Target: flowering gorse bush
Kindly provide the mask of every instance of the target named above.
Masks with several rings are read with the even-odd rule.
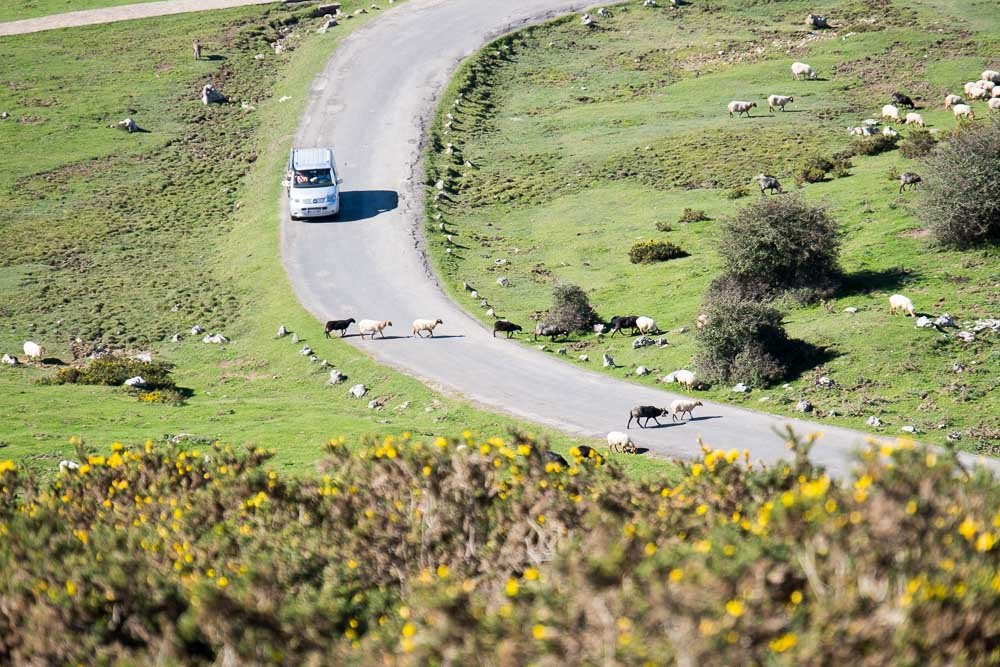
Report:
[[[472,664],[713,664],[847,662],[924,664],[933,661],[985,664],[1000,658],[1000,485],[984,471],[965,472],[952,456],[908,444],[874,444],[861,455],[855,478],[839,484],[807,461],[808,441],[788,440],[795,457],[786,464],[764,469],[750,465],[746,452],[709,450],[697,461],[680,464],[682,473],[651,482],[633,480],[592,451],[572,449],[565,464],[551,461],[536,441],[524,436],[478,441],[468,435],[461,441],[386,438],[353,451],[333,440],[316,477],[294,477],[266,469],[271,452],[215,446],[195,448],[124,447],[117,443],[104,455],[80,451],[80,467],[43,481],[7,461],[0,465],[0,663],[103,663]]]

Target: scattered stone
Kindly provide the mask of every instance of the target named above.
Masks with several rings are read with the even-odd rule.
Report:
[[[536,348],[541,351],[547,351],[547,346],[543,345],[537,345]]]
[[[583,362],[588,362],[589,360],[589,355],[585,354],[580,354],[582,355],[579,355],[578,359]]]
[[[676,373],[671,373],[663,377],[659,380],[664,383],[672,383],[676,381]]]
[[[924,316],[920,316],[915,323],[916,328],[930,328],[934,326],[933,321],[928,317]]]
[[[850,314],[854,314],[858,312],[858,308],[854,307],[846,307],[843,312]]]
[[[598,10],[599,17],[600,16],[603,18],[611,18],[612,14],[610,10],[606,8],[603,7]]]
[[[487,311],[487,315],[490,317],[496,318],[496,314],[494,308],[490,307]]]
[[[959,363],[955,363],[952,367],[952,371],[956,373],[959,373],[964,372],[965,368],[964,364]]]
[[[281,338],[287,335],[289,333],[284,325],[280,325],[278,331],[277,329],[276,338]]]
[[[319,361],[319,359],[317,355],[314,354],[309,357],[310,362],[315,363]]]
[[[639,349],[644,347],[656,345],[656,341],[652,338],[648,336],[643,335],[638,338],[634,339],[632,343],[632,349]]]
[[[203,343],[216,344],[220,344],[228,342],[228,338],[221,334],[216,333],[207,335],[202,339]]]
[[[124,385],[130,387],[137,388],[145,386],[145,380],[140,376],[134,376],[136,377],[129,378],[124,381]]]
[[[201,325],[197,325],[191,328],[191,335],[199,335],[203,333],[205,333],[205,329],[200,326]]]
[[[648,375],[650,372],[648,368],[644,366],[638,366],[635,371],[636,375],[643,376]]]
[[[733,392],[738,393],[750,393],[750,387],[743,383],[737,383],[732,389]]]
[[[605,353],[603,356],[603,367],[607,368],[610,367],[612,368],[616,367],[615,361],[611,355]]]
[[[487,299],[484,298],[480,300],[480,306],[483,308],[489,308],[490,304],[489,304]]]
[[[283,103],[288,101],[292,98],[289,96],[282,96],[278,101],[279,103]]]
[[[973,333],[978,333],[984,330],[989,329],[997,333],[1000,333],[1000,319],[984,319],[980,320],[976,320],[972,328]]]
[[[962,433],[958,431],[954,431],[948,433],[946,437],[947,441],[952,442],[960,441],[962,437]]]
[[[688,330],[687,326],[682,326],[676,330],[676,333],[681,334],[685,334]]]
[[[351,387],[349,391],[349,395],[356,398],[361,398],[366,394],[368,390],[364,384],[358,384]]]
[[[241,102],[241,109],[247,111],[255,111],[256,107],[244,101],[245,102]]]
[[[510,283],[508,278],[504,276],[498,278],[496,282],[500,286],[504,288],[505,288],[509,287]]]
[[[808,413],[813,411],[813,407],[812,403],[806,400],[801,400],[796,405],[796,411],[804,413]]]
[[[591,27],[595,25],[594,19],[588,14],[584,14],[581,18],[581,24],[586,27]]]
[[[216,90],[212,84],[207,84],[203,87],[201,99],[204,105],[208,105],[214,103],[223,103],[227,101],[227,98],[220,92]]]
[[[297,334],[293,332],[291,336],[291,342],[295,345],[298,341],[299,343],[299,338]]]
[[[955,335],[964,342],[973,342],[975,339],[975,334],[967,331],[960,331]]]
[[[443,191],[445,188],[445,182],[443,179],[438,181],[437,182],[435,186],[438,191]]]
[[[669,345],[669,343],[666,337],[659,337],[656,342],[657,347],[663,347]]]
[[[866,424],[873,427],[879,427],[883,425],[883,423],[877,416],[871,416],[866,420]]]
[[[567,354],[567,348],[558,348],[555,352],[559,355],[566,356]]]
[[[478,299],[479,297],[478,291],[474,290],[473,289],[470,293],[470,297],[473,299]]]
[[[321,27],[317,29],[317,33],[321,34],[325,34],[330,29],[337,26],[337,21],[331,17],[331,18],[326,19]]]
[[[68,460],[62,460],[59,464],[59,468],[60,472],[65,472],[79,470],[80,464],[74,461]]]
[[[181,305],[180,303],[176,303],[170,308],[171,312],[177,312],[181,309]]]
[[[135,360],[147,363],[152,363],[152,354],[149,352],[143,352],[137,354],[132,357]]]
[[[788,383],[786,383],[782,385],[783,390],[784,389],[789,389],[791,385]]]
[[[915,426],[911,425],[906,425],[901,428],[902,431],[907,433],[910,434],[914,434],[918,432],[917,428]]]
[[[17,357],[6,352],[1,359],[0,357],[0,363],[7,365],[15,366],[20,363]]]
[[[120,121],[116,126],[125,130],[129,133],[133,133],[138,132],[140,128],[138,126],[133,119],[130,117]]]
[[[769,401],[771,397],[769,396],[763,396],[758,399],[759,402],[765,402]]]
[[[947,312],[938,317],[934,321],[934,325],[937,327],[949,327],[958,328],[957,325],[952,318]]]
[[[410,407],[410,403],[409,401],[405,401],[396,408],[397,411],[403,411],[409,408]]]
[[[656,7],[658,6],[656,0],[644,0],[643,2],[643,6],[646,7]]]
[[[340,384],[346,380],[346,376],[342,374],[339,370],[335,369],[330,371],[329,384],[334,385]]]
[[[816,385],[823,388],[829,388],[833,387],[836,383],[832,379],[827,376],[822,376],[816,379]]]
[[[4,119],[5,120],[9,118],[10,116],[9,112],[3,111],[5,112],[0,112],[0,119]]]
[[[382,407],[382,405],[378,398],[373,400],[369,401],[368,405],[368,409],[377,409]]]
[[[606,330],[606,325],[598,323],[600,324],[597,324],[593,325],[593,329],[594,333],[601,334],[603,334]]]
[[[313,352],[311,348],[307,345],[300,350],[300,354],[303,356],[309,356],[313,354]]]

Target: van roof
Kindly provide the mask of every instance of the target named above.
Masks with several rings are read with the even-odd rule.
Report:
[[[334,155],[332,149],[326,148],[304,148],[304,149],[292,149],[292,168],[298,170],[332,168],[334,163]]]

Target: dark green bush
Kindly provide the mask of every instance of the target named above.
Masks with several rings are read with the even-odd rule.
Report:
[[[670,232],[674,230],[672,224],[664,221],[660,221],[655,224],[656,231],[665,232]]]
[[[899,140],[899,136],[889,136],[881,134],[868,137],[856,137],[853,142],[853,150],[855,155],[872,156],[895,149]]]
[[[750,195],[750,190],[745,186],[736,186],[725,192],[725,196],[730,199],[737,199],[746,197]]]
[[[590,331],[593,324],[600,321],[598,315],[589,302],[589,298],[584,290],[578,286],[570,284],[556,286],[553,291],[553,303],[545,319],[546,323],[570,331]]]
[[[969,124],[951,137],[937,146],[923,162],[920,172],[924,178],[917,213],[938,243],[949,247],[964,248],[997,243],[1000,239],[1000,133],[1000,120],[995,119],[987,123]]]
[[[720,253],[723,259],[724,275],[739,286],[738,292],[746,298],[771,298],[787,290],[813,289],[817,298],[828,292],[836,285],[840,275],[838,260],[840,243],[837,224],[823,208],[812,206],[796,195],[760,198],[739,211],[721,226]]]
[[[711,220],[703,210],[696,210],[689,208],[685,208],[679,219],[679,223],[691,223]]]
[[[698,354],[695,361],[700,377],[711,383],[742,382],[765,386],[786,376],[788,368],[782,357],[789,349],[789,340],[784,329],[782,313],[771,306],[755,301],[742,299],[740,295],[715,294],[707,300],[704,312],[708,315],[708,324],[697,332]]]
[[[176,383],[170,375],[174,365],[163,362],[146,362],[122,357],[106,356],[93,360],[83,367],[63,367],[57,372],[56,379],[58,383],[93,385],[120,386],[129,378],[140,376],[145,380],[145,389],[151,390],[160,389],[176,389]]]
[[[629,251],[630,262],[635,263],[650,263],[668,260],[687,256],[688,254],[676,245],[668,241],[652,240],[635,243]]]
[[[929,154],[938,142],[936,137],[929,131],[923,128],[914,128],[900,145],[900,152],[905,158],[912,159],[923,157]]]

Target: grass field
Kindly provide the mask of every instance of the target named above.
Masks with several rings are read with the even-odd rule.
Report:
[[[114,440],[137,442],[179,434],[278,448],[277,464],[305,471],[317,457],[327,439],[343,435],[354,441],[385,434],[460,435],[465,429],[490,436],[517,427],[547,436],[556,448],[565,449],[572,439],[480,410],[466,402],[436,395],[420,383],[378,365],[346,344],[323,339],[321,326],[298,305],[286,281],[278,253],[280,174],[310,84],[342,37],[368,18],[353,19],[328,35],[316,35],[294,10],[257,7],[6,38],[7,57],[0,66],[0,106],[12,115],[0,127],[0,224],[6,241],[0,249],[1,350],[19,353],[27,338],[45,344],[48,356],[70,361],[69,343],[76,337],[126,351],[152,350],[155,358],[175,363],[177,383],[195,393],[185,406],[147,405],[114,388],[38,385],[54,368],[0,366],[0,457],[31,461],[48,468],[73,449],[67,443],[73,434],[101,447]],[[346,385],[328,386],[328,372],[298,353],[305,343],[349,377]],[[197,97],[205,81],[213,81],[233,103],[205,108]],[[196,324],[232,340],[225,346],[208,345],[187,333]],[[150,132],[132,135],[107,127],[129,115]],[[197,35],[215,60],[192,61],[188,47]],[[664,469],[660,462],[634,459],[629,463],[639,474]],[[359,382],[371,388],[365,399],[348,399],[347,388]],[[301,338],[298,343],[273,337],[281,323]],[[291,50],[277,57],[268,43],[280,38]],[[383,409],[369,410],[368,400],[386,398]],[[180,343],[168,342],[175,333],[187,334]]]
[[[149,2],[156,0],[5,0],[0,9],[0,22],[32,18],[61,13]]]
[[[912,424],[926,441],[944,443],[948,433],[961,433],[958,445],[972,451],[1000,454],[1000,359],[995,336],[967,344],[887,314],[887,297],[898,290],[912,297],[921,313],[949,313],[961,322],[1000,315],[1000,255],[995,248],[959,253],[932,248],[914,215],[917,193],[898,195],[898,173],[921,169],[897,151],[854,159],[848,176],[798,188],[792,175],[809,155],[829,156],[851,144],[845,128],[877,115],[895,89],[914,96],[930,129],[948,132],[957,124],[940,100],[1000,61],[1000,17],[983,3],[882,1],[876,10],[861,2],[746,3],[733,0],[671,8],[613,7],[614,15],[588,31],[574,15],[500,39],[463,65],[446,93],[432,131],[426,162],[428,188],[443,177],[449,191],[436,207],[428,196],[428,247],[443,282],[459,303],[470,304],[461,286],[465,280],[487,297],[497,313],[529,329],[550,305],[552,287],[560,281],[582,285],[602,316],[649,314],[667,334],[668,347],[631,350],[631,339],[577,336],[547,348],[568,347],[570,361],[585,352],[597,368],[602,352],[610,352],[621,367],[607,372],[628,377],[640,363],[654,372],[634,380],[650,384],[673,370],[690,367],[695,353],[694,326],[707,285],[721,271],[715,243],[719,221],[751,200],[728,196],[741,185],[756,198],[752,177],[761,171],[777,176],[786,187],[827,208],[842,226],[845,285],[825,307],[783,304],[789,334],[826,349],[828,360],[782,387],[758,388],[745,396],[717,386],[699,395],[790,415],[799,399],[810,399],[820,420],[892,435]],[[627,252],[635,241],[669,239],[690,255],[658,264],[631,265]],[[838,30],[808,34],[802,21],[810,11],[827,15]],[[795,59],[810,63],[820,73],[817,81],[793,81],[788,67]],[[730,119],[725,108],[734,98],[758,101],[751,118]],[[773,93],[795,96],[786,113],[768,113],[766,96]],[[705,211],[708,222],[678,222],[685,208]],[[450,256],[438,221],[444,221],[456,244]],[[814,384],[824,374],[837,383],[827,390]],[[882,428],[865,426],[869,416],[879,416]],[[984,103],[974,104],[978,116],[989,115]],[[496,285],[499,276],[509,277],[509,289]],[[489,323],[483,309],[473,313]]]

